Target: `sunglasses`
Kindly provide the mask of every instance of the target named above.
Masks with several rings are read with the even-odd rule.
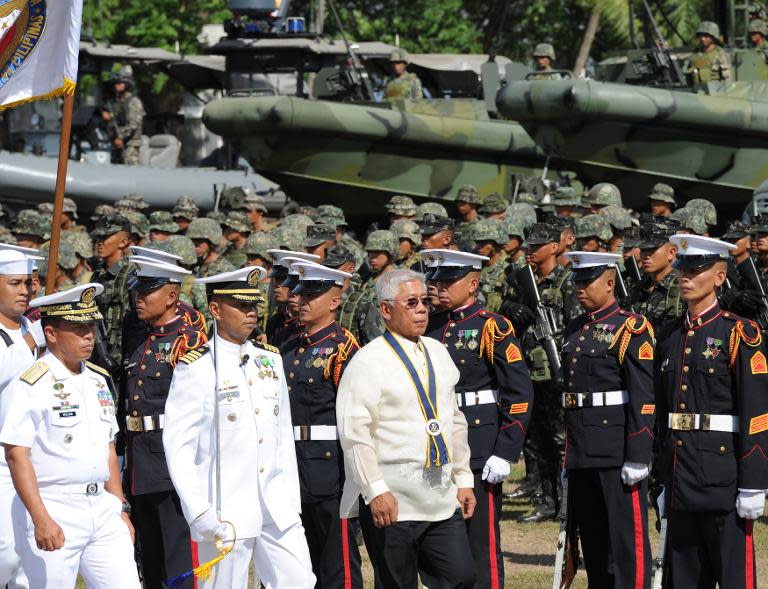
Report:
[[[425,296],[421,298],[411,297],[405,300],[389,299],[388,302],[397,302],[403,304],[404,307],[409,310],[415,310],[421,303],[425,308],[429,308],[431,302],[430,298]]]

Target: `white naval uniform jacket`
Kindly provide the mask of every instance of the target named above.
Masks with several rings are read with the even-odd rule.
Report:
[[[190,523],[207,510],[217,508],[214,412],[214,358],[217,353],[220,446],[221,458],[221,520],[232,522],[238,539],[259,537],[263,524],[272,522],[282,531],[300,521],[299,484],[288,393],[280,354],[257,347],[250,342],[238,346],[217,337],[215,341],[187,355],[175,368],[165,409],[163,441],[170,476],[180,499],[185,518]],[[207,540],[193,533],[194,541]]]

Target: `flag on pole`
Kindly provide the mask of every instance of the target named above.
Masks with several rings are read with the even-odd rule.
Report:
[[[48,99],[65,94],[74,94],[77,75],[79,44],[82,15],[82,0],[0,0],[0,110],[38,99]]]

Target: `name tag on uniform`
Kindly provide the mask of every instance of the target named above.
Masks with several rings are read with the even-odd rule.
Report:
[[[218,397],[219,401],[223,401],[230,402],[234,399],[240,398],[240,393],[239,389],[237,385],[233,385],[229,386],[225,386],[218,389]]]
[[[75,412],[77,411],[63,411],[58,413],[58,417],[61,418],[66,418],[75,417],[77,413]]]

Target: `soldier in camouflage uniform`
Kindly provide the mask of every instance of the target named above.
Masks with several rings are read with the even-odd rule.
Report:
[[[768,48],[768,44],[766,41],[766,37],[768,37],[768,29],[764,20],[760,19],[754,19],[749,21],[748,30],[751,47],[763,55],[765,55]]]
[[[684,207],[675,211],[670,215],[669,220],[675,222],[678,227],[677,233],[692,233],[698,235],[708,235],[708,227],[702,215],[694,210]]]
[[[449,216],[446,209],[442,204],[434,202],[427,202],[421,204],[416,207],[416,212],[413,220],[418,223],[422,222],[426,214],[430,214],[445,217]]]
[[[749,319],[756,320],[759,312],[764,307],[757,284],[752,279],[752,274],[750,264],[750,228],[739,221],[733,221],[729,226],[725,234],[721,235],[721,240],[729,242],[736,247],[730,251],[726,280],[718,295],[720,306],[741,316]]]
[[[529,203],[519,202],[507,207],[505,214],[505,219],[519,219],[524,227],[528,227],[537,222],[537,215],[535,207]]]
[[[145,202],[140,194],[136,193],[129,193],[118,200],[115,205],[116,213],[121,214],[127,211],[141,211],[149,208],[149,205]]]
[[[99,217],[116,213],[117,209],[113,206],[108,204],[100,204],[95,207],[91,216],[90,221],[95,224],[98,220]]]
[[[327,225],[336,229],[336,243],[342,245],[348,250],[354,253],[358,266],[363,264],[365,259],[365,252],[362,246],[359,242],[346,232],[347,224],[342,208],[332,205],[319,205],[318,212],[320,216],[318,223],[322,225]]]
[[[624,237],[624,232],[628,230],[632,227],[632,218],[630,214],[626,209],[614,205],[610,205],[601,209],[599,214],[605,217],[609,224],[613,235],[607,243],[607,251],[611,253],[622,253]],[[623,268],[621,259],[617,263],[621,269]]]
[[[406,220],[415,221],[416,213],[416,205],[410,197],[401,195],[396,195],[391,197],[387,204],[385,206],[389,216],[390,224],[399,220]]]
[[[78,259],[71,242],[62,238],[59,247],[57,262],[57,271],[55,281],[55,285],[56,291],[60,291],[67,290],[76,285],[72,278],[71,274],[78,265]],[[46,242],[40,250],[40,255],[44,258],[38,265],[39,276],[43,285],[46,284],[49,255],[49,248],[50,242]],[[45,293],[45,288],[41,287],[37,295],[42,297]]]
[[[282,218],[279,226],[287,226],[299,229],[302,234],[306,234],[307,228],[315,224],[315,221],[309,216],[299,213],[295,213]]]
[[[149,216],[150,225],[149,226],[148,238],[150,242],[162,241],[166,240],[172,235],[178,233],[179,229],[173,218],[172,214],[168,211],[153,211]]]
[[[181,195],[177,200],[172,212],[173,219],[179,228],[179,233],[185,234],[192,220],[198,217],[200,213],[199,207],[195,203],[189,196]]]
[[[552,71],[552,64],[556,58],[554,47],[548,43],[540,43],[535,46],[533,53],[534,63],[534,72],[529,79],[542,80],[554,80],[563,78],[560,73]]]
[[[650,222],[641,226],[639,244],[643,274],[643,281],[633,289],[631,299],[636,312],[648,318],[657,334],[666,322],[681,316],[686,309],[680,295],[677,273],[673,266],[678,249],[668,240],[676,232],[676,228],[657,222]]]
[[[61,235],[61,243],[68,242],[72,247],[76,259],[76,263],[68,273],[69,276],[73,283],[77,285],[91,282],[92,272],[92,260],[94,256],[94,251],[93,244],[88,234],[84,232],[68,232]]]
[[[524,231],[526,226],[520,219],[508,217],[504,219],[504,227],[508,236],[507,242],[503,248],[507,261],[507,265],[509,272],[524,266],[526,262],[525,257],[525,252],[522,246],[524,239]]]
[[[453,243],[454,231],[454,222],[450,218],[427,213],[419,224],[421,236],[421,249],[446,249]]]
[[[192,220],[185,236],[192,240],[197,258],[197,263],[193,270],[195,275],[200,278],[212,276],[237,269],[215,250],[222,237],[222,231],[219,223],[212,219],[204,217],[200,217]]]
[[[677,204],[675,200],[674,189],[670,186],[664,183],[657,183],[653,188],[649,196],[649,208],[651,213],[656,216],[669,217],[672,213]]]
[[[277,245],[277,249],[283,249],[293,251],[301,250],[305,232],[305,230],[301,230],[297,227],[293,227],[288,225],[280,225],[270,232],[274,240]]]
[[[324,224],[317,224],[307,227],[306,236],[302,244],[304,251],[318,256],[320,260],[324,259],[327,250],[333,247],[336,242],[336,232],[335,228]]]
[[[370,233],[364,246],[368,256],[368,262],[372,276],[344,301],[339,312],[339,325],[352,332],[362,347],[383,333],[384,326],[378,310],[378,301],[376,295],[375,284],[378,277],[385,273],[394,269],[399,251],[399,242],[396,236],[389,230],[377,230]]]
[[[257,324],[261,331],[265,331],[267,322],[269,318],[269,304],[270,300],[269,283],[269,275],[272,269],[272,257],[268,252],[273,249],[277,249],[277,245],[272,235],[263,231],[258,231],[251,234],[248,239],[244,251],[247,257],[246,266],[260,266],[266,269],[265,278],[259,281],[260,300],[257,304],[257,309],[258,313]]]
[[[609,221],[604,215],[596,214],[591,214],[576,220],[576,249],[580,251],[593,252],[605,252],[607,249],[607,244],[613,238],[613,233]]]
[[[764,286],[768,286],[768,214],[761,214],[753,219],[751,227],[757,251],[755,261],[756,266],[762,277]]]
[[[134,210],[125,212],[121,214],[131,222],[130,236],[132,244],[137,245],[142,245],[147,239],[149,231],[150,223],[149,219],[143,214]]]
[[[251,232],[251,224],[246,214],[240,211],[232,211],[228,213],[223,225],[223,234],[228,243],[227,248],[222,254],[235,268],[243,268],[247,259],[244,249],[247,239]]]
[[[16,240],[16,244],[23,247],[39,249],[46,240],[50,239],[50,232],[51,228],[50,223],[45,217],[33,209],[24,209],[18,213],[14,224],[11,231]]]
[[[478,212],[486,218],[502,220],[504,219],[506,209],[509,204],[499,192],[493,192],[486,197]]]
[[[244,188],[244,194],[242,204],[238,209],[246,214],[250,222],[253,233],[254,232],[263,230],[263,220],[268,211],[263,198],[250,188]]]
[[[473,232],[481,218],[478,212],[478,208],[484,203],[476,187],[472,185],[464,185],[459,190],[456,197],[456,209],[461,219],[456,225],[456,231],[461,233],[461,238],[464,243],[470,249],[474,248]]]
[[[614,184],[608,183],[598,183],[591,188],[583,198],[582,201],[585,206],[589,207],[592,213],[598,213],[601,208],[605,206],[612,205],[623,207],[620,190]]]
[[[702,218],[707,227],[706,233],[709,234],[715,230],[718,222],[717,210],[713,203],[708,200],[700,198],[695,198],[686,203],[685,208],[691,211]]]
[[[474,252],[488,258],[480,273],[480,285],[478,297],[485,309],[493,313],[498,313],[503,299],[507,294],[507,264],[503,249],[508,241],[508,231],[502,220],[494,219],[483,219],[477,225],[474,231],[476,245]]]
[[[582,216],[582,203],[581,194],[571,186],[560,186],[555,191],[553,198],[554,211],[557,216],[562,217],[572,217],[577,218]]]
[[[714,81],[730,81],[732,76],[730,56],[720,45],[720,32],[719,27],[716,23],[709,21],[702,21],[699,25],[696,32],[699,42],[699,49],[691,55],[684,69],[690,75],[695,83],[704,84]]]
[[[414,221],[408,220],[398,220],[391,223],[390,230],[397,238],[400,244],[396,265],[401,268],[414,269],[413,267],[421,262],[421,258],[417,251],[417,249],[421,242],[421,234],[418,226]]]
[[[77,214],[77,205],[71,198],[65,197],[63,203],[61,222],[61,228],[62,232],[85,232],[86,228],[82,225],[77,224],[78,215]]]
[[[423,96],[423,91],[421,82],[417,75],[411,72],[407,72],[407,66],[409,62],[409,57],[407,52],[403,49],[398,48],[393,50],[390,56],[390,61],[395,75],[393,79],[388,82],[384,91],[384,97],[386,101],[409,100],[420,100]]]
[[[140,98],[133,94],[135,83],[131,66],[123,66],[120,70],[110,76],[114,91],[114,98],[102,112],[102,117],[107,126],[107,131],[112,143],[112,163],[132,165],[139,165],[141,141],[145,112],[143,104]]]

